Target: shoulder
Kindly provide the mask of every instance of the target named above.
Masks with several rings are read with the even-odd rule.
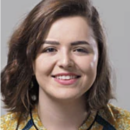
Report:
[[[19,117],[21,120],[22,120],[19,125],[19,129],[22,129],[25,125],[27,122],[28,117],[27,116],[25,120],[25,116],[23,114],[21,119],[20,116],[21,114],[16,112],[12,113],[11,111],[10,113],[8,113],[5,115],[1,117],[0,118],[0,130],[8,130],[6,129],[11,130],[15,130],[18,124]]]
[[[118,122],[122,121],[123,122],[128,122],[130,125],[130,112],[126,110],[115,106],[111,104],[109,104],[108,106],[108,110],[112,113],[110,114],[113,114],[113,118]]]
[[[19,114],[17,113],[9,113],[5,115],[0,117],[0,123],[1,121],[0,126],[0,130],[4,130],[8,128],[14,129],[12,128],[16,129],[17,123],[19,116]]]
[[[122,129],[126,129],[130,128],[130,112],[121,108],[115,106],[111,104],[108,104],[106,108],[103,109],[99,112],[101,116],[102,117],[113,126],[117,129],[122,130]]]

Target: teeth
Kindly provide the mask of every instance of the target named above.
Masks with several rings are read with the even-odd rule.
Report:
[[[67,79],[65,80],[70,79],[74,79],[78,76],[56,76],[57,79],[65,79],[63,80]]]

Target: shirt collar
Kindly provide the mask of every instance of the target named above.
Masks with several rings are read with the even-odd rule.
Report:
[[[38,111],[37,107],[35,107],[32,112],[32,117],[35,124],[39,130],[47,130],[43,125],[40,120],[39,116],[38,115]],[[86,120],[81,126],[79,129],[80,130],[87,130],[93,123],[95,119],[97,112],[93,112],[95,113],[89,115],[89,116]]]

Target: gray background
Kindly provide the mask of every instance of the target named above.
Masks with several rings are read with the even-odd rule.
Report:
[[[130,99],[130,83],[129,85],[130,77],[130,26],[130,0],[93,0],[93,4],[95,5],[99,12],[102,20],[106,35],[109,52],[110,61],[113,68],[113,80],[115,91],[114,91],[117,98],[117,101],[112,101],[113,104],[122,108],[126,109],[130,111],[130,103],[128,103]],[[1,70],[6,65],[8,49],[7,47],[8,47],[7,43],[11,35],[14,30],[25,17],[26,15],[40,0],[2,0],[2,28],[1,33],[2,31],[1,41],[2,45],[1,46],[2,55],[1,60]],[[5,109],[1,109],[2,115],[6,113]]]

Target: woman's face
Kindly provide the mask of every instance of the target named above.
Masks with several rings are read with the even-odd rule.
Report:
[[[81,98],[85,92],[89,90],[95,80],[96,76],[98,59],[98,53],[97,44],[94,38],[93,37],[93,33],[87,22],[83,17],[79,16],[74,16],[72,17],[67,17],[61,18],[56,21],[53,23],[45,40],[34,63],[34,71],[37,81],[39,85],[39,95],[42,99],[46,96],[48,96],[57,99],[67,100],[71,100],[79,98]]]

